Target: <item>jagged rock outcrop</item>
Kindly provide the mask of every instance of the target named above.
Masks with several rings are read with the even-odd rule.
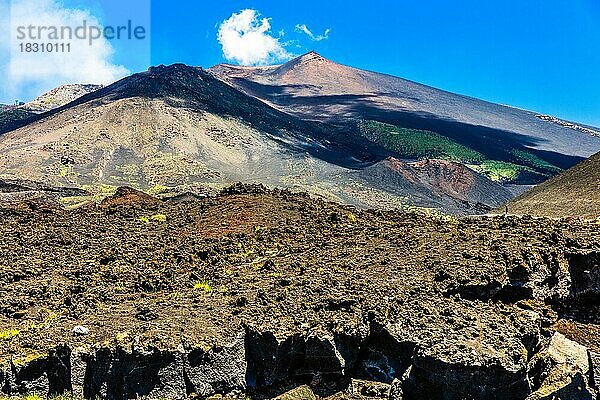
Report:
[[[309,386],[303,385],[276,397],[276,398],[272,400],[317,400],[315,395]]]
[[[600,296],[600,252],[588,252],[586,253],[572,253],[567,255],[569,263],[569,270],[571,278],[571,296],[578,298],[584,296]]]
[[[30,393],[59,394],[72,391],[79,398],[127,399],[133,397],[183,399],[192,393],[204,398],[215,394],[249,390],[268,391],[280,384],[288,384],[310,381],[319,376],[327,377],[342,390],[347,385],[347,393],[358,398],[403,399],[525,399],[536,400],[556,398],[565,399],[595,399],[594,378],[598,372],[598,355],[556,333],[545,345],[540,345],[536,319],[533,312],[523,316],[519,326],[523,333],[512,354],[501,355],[503,351],[512,351],[510,342],[504,348],[488,349],[482,339],[459,341],[453,332],[429,338],[410,330],[410,326],[373,324],[368,337],[336,337],[330,334],[296,334],[280,340],[273,333],[248,330],[239,334],[233,343],[208,349],[179,347],[178,351],[164,351],[154,348],[129,350],[125,347],[88,349],[70,349],[62,345],[47,356],[19,365],[12,363],[0,373],[2,392],[11,395]],[[284,395],[281,399],[304,398],[305,387]],[[351,380],[349,384],[344,383],[352,376],[365,377],[367,381]]]
[[[527,400],[548,400],[552,399],[571,400],[590,400],[596,398],[596,394],[590,386],[595,384],[592,380],[588,351],[584,346],[569,340],[559,333],[555,333],[550,340],[546,348],[534,356],[531,361],[531,379],[539,381],[539,388],[529,396]]]
[[[201,396],[207,396],[216,393],[226,393],[235,390],[244,390],[247,386],[248,359],[246,355],[247,342],[244,334],[239,334],[234,342],[225,346],[214,347],[206,351],[202,349],[195,349],[191,351],[185,356],[184,374],[186,384],[187,393],[195,393]]]
[[[72,391],[77,397],[122,400],[136,397],[182,399],[189,396],[238,399],[240,394],[266,399],[307,384],[319,398],[414,400],[478,399],[523,400],[531,396],[596,395],[598,371],[597,308],[597,224],[504,217],[455,219],[361,210],[318,201],[288,192],[239,187],[235,191],[199,201],[177,203],[146,201],[135,191],[123,188],[108,207],[38,210],[0,208],[0,284],[0,391],[9,396],[33,392],[46,395]],[[160,221],[147,218],[152,215],[164,215]]]

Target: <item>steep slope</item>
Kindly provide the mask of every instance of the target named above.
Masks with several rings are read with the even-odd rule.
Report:
[[[559,217],[567,217],[571,216],[594,219],[600,218],[600,152],[590,158],[561,174],[523,194],[507,204],[508,210],[511,214],[528,214],[536,216]]]
[[[69,103],[78,98],[101,88],[103,85],[85,84],[70,84],[57,87],[29,102],[18,106],[0,105],[0,134],[15,129],[28,123],[38,114],[50,111]]]
[[[451,93],[395,77],[340,65],[312,52],[279,66],[259,67],[242,67],[222,64],[209,69],[212,73],[236,87],[279,108],[302,118],[329,122],[344,126],[362,121],[363,125],[373,128],[373,124],[383,124],[384,128],[375,127],[374,132],[364,131],[365,135],[372,136],[383,130],[409,130],[419,148],[417,158],[422,159],[428,156],[430,138],[449,141],[455,146],[461,146],[469,150],[470,154],[448,154],[445,158],[467,164],[480,166],[480,170],[501,181],[526,184],[539,183],[600,150],[600,138],[595,134],[598,130],[564,122],[560,123],[532,112],[495,104]],[[371,139],[394,152],[398,158],[413,158],[414,154],[404,154],[393,137],[375,138]]]
[[[69,103],[91,92],[101,89],[104,85],[86,84],[66,84],[53,89],[48,92],[43,94],[30,102],[27,103],[23,106],[33,112],[40,113],[49,111]]]
[[[180,192],[191,190],[204,191],[200,185],[216,188],[235,182],[258,182],[274,186],[292,187],[321,195],[329,199],[368,207],[406,208],[414,205],[456,213],[475,213],[481,211],[480,199],[441,188],[423,188],[421,198],[412,198],[414,187],[422,184],[417,169],[401,172],[388,170],[391,180],[402,183],[392,190],[386,180],[378,182],[369,177],[369,167],[386,161],[389,151],[361,136],[357,129],[302,120],[274,108],[229,86],[201,69],[182,65],[152,68],[146,72],[133,75],[49,112],[37,116],[35,121],[0,137],[0,177],[44,182],[53,185],[85,188],[92,192],[103,190],[101,185],[126,185],[155,190],[170,188]],[[479,190],[486,192],[486,209],[496,207],[508,199],[506,189],[484,179]],[[456,181],[465,172],[455,168]]]

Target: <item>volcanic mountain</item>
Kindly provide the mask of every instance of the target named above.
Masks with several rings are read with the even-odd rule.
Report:
[[[199,68],[177,64],[152,68],[81,97],[68,104],[37,116],[24,126],[0,136],[0,179],[22,179],[60,186],[80,187],[94,193],[103,191],[106,186],[127,185],[154,192],[169,189],[179,192],[217,189],[237,181],[262,183],[272,186],[289,187],[318,194],[330,199],[367,207],[399,208],[418,207],[433,208],[455,213],[478,213],[500,205],[512,197],[507,189],[472,170],[450,161],[434,160],[424,163],[401,161],[389,150],[361,134],[359,127],[306,120],[277,109],[232,87]]]
[[[43,94],[32,101],[25,104],[24,107],[36,113],[41,113],[55,109],[71,102],[87,94],[100,89],[104,86],[100,85],[92,84],[66,84],[53,89],[48,92]]]
[[[523,194],[507,204],[508,212],[516,214],[527,214],[536,216],[557,217],[565,217],[574,216],[592,219],[600,218],[600,152],[585,161],[548,181]]]
[[[15,129],[26,124],[38,114],[46,112],[55,109],[75,100],[80,97],[93,91],[100,89],[103,85],[87,84],[66,84],[53,89],[48,92],[43,94],[30,102],[16,106],[0,105],[0,133]]]
[[[442,158],[452,160],[469,166],[500,182],[531,185],[539,183],[572,166],[600,150],[600,130],[575,124],[515,108],[495,104],[437,89],[396,77],[349,67],[330,61],[313,51],[282,65],[262,67],[244,67],[222,64],[211,68],[210,72],[248,94],[258,98],[275,107],[303,119],[315,120],[346,127],[357,126],[364,137],[395,153],[396,157],[402,159]]]

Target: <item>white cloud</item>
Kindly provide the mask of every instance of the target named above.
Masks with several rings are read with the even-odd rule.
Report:
[[[93,83],[108,84],[130,73],[124,66],[112,64],[111,60],[114,50],[109,41],[103,37],[97,39],[91,44],[86,40],[65,37],[57,41],[46,40],[46,42],[63,43],[70,45],[70,52],[41,52],[33,53],[21,52],[20,43],[35,42],[27,38],[19,41],[17,28],[30,26],[67,27],[74,29],[86,21],[88,26],[101,26],[98,19],[85,10],[64,8],[57,0],[12,0],[10,11],[10,37],[0,37],[0,55],[3,60],[10,60],[7,68],[2,69],[8,73],[0,77],[1,97],[27,100],[32,97],[59,85],[69,83]],[[47,40],[47,33],[42,37]]]
[[[324,33],[320,35],[316,35],[308,28],[306,24],[297,24],[295,28],[296,28],[296,31],[305,33],[311,40],[316,41],[320,41],[325,40],[329,38],[329,34],[331,30],[328,27],[324,32]]]
[[[285,61],[293,57],[285,48],[283,43],[280,42],[281,32],[279,37],[272,36],[270,18],[261,18],[260,13],[252,9],[245,9],[237,13],[233,13],[229,18],[221,23],[218,29],[217,38],[222,47],[223,54],[226,59],[243,65],[263,65]]]

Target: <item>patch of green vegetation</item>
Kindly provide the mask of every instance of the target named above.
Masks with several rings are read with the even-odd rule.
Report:
[[[76,185],[77,183],[77,179],[80,174],[74,169],[72,165],[64,165],[58,162],[57,162],[47,167],[48,172],[55,175],[59,178],[65,180],[71,184]]]
[[[60,176],[58,177],[66,178],[69,176],[72,170],[73,169],[69,166],[61,166],[61,167],[58,174]]]
[[[113,195],[116,191],[118,187],[110,185],[102,184],[95,185],[85,185],[81,186],[81,189],[85,190],[91,194],[87,196],[71,196],[60,198],[60,202],[68,209],[72,209],[91,203],[98,203],[107,197]]]
[[[116,190],[117,190],[117,186],[110,185],[104,184],[98,184],[94,185],[84,185],[80,188],[87,191],[92,195],[105,196],[103,197],[109,196],[115,194]]]
[[[18,329],[10,328],[8,329],[7,329],[0,331],[0,340],[8,340],[18,335],[20,332]]]
[[[562,171],[562,169],[544,160],[532,153],[527,151],[515,149],[510,152],[519,160],[529,166],[532,167],[548,171],[556,172],[557,173]]]
[[[142,165],[142,173],[145,179],[149,184],[157,186],[175,186],[193,183],[194,182],[208,180],[218,177],[218,173],[210,170],[202,161],[191,158],[187,158],[183,156],[164,153],[157,153],[145,159]]]
[[[357,219],[356,215],[351,212],[348,214],[348,218],[350,222],[356,222],[357,220]]]
[[[203,291],[206,293],[211,293],[213,290],[212,285],[210,281],[200,281],[195,283],[193,289],[199,291]]]
[[[149,223],[153,221],[156,222],[163,223],[167,221],[167,216],[164,214],[156,214],[149,217],[147,216],[142,216],[138,218],[139,221],[145,223]]]
[[[147,193],[151,195],[157,195],[170,191],[171,188],[168,187],[163,185],[156,185],[147,190]]]
[[[92,196],[70,196],[68,197],[62,197],[58,199],[64,207],[68,209],[74,209],[85,205],[95,200]]]
[[[60,198],[60,201],[66,208],[71,209],[75,208],[91,203],[99,203],[107,197],[113,195],[116,191],[118,187],[110,185],[102,184],[98,184],[96,185],[82,185],[80,189],[86,190],[91,195],[85,196],[71,196]]]
[[[486,160],[477,165],[469,165],[469,167],[478,172],[485,175],[492,180],[498,182],[504,182],[516,180],[522,170],[529,170],[529,168],[519,165],[507,162],[492,160]]]
[[[394,151],[405,157],[418,159],[429,158],[434,158],[460,162],[475,163],[484,161],[484,156],[478,152],[437,133],[425,130],[403,128],[388,124],[370,120],[368,121],[362,121],[359,125],[360,129],[364,136],[389,150]]]
[[[163,214],[155,214],[150,217],[150,220],[158,222],[166,222],[167,218],[167,216]]]

